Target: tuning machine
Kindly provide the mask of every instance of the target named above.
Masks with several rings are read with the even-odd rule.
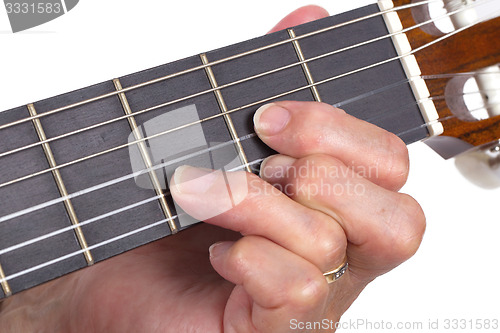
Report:
[[[487,189],[492,189],[500,187],[500,140],[494,142],[477,148],[457,156],[455,160],[455,164],[458,170],[470,181],[477,186]]]

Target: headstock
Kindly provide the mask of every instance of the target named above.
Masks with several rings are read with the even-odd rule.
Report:
[[[463,104],[463,83],[474,74],[489,68],[490,71],[500,71],[500,17],[477,24],[419,51],[415,53],[417,61],[435,104],[441,122],[444,128],[444,132],[441,136],[428,140],[429,145],[445,157],[452,157],[471,148],[487,145],[500,139],[500,117],[496,110],[491,110],[488,119],[478,120],[466,115],[461,108]],[[424,27],[410,30],[406,33],[413,49],[434,41],[441,37],[437,29],[430,27]],[[429,18],[420,8],[415,7],[402,10],[397,11],[404,28],[409,28]],[[424,0],[394,0],[395,7],[423,1]],[[500,90],[500,85],[494,88]]]

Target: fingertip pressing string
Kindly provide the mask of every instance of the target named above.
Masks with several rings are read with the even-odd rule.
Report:
[[[176,219],[186,214],[187,213],[181,213],[174,216],[170,219],[165,219],[121,235],[94,245],[85,249],[79,250],[64,256],[59,257],[52,260],[0,279],[0,283],[11,280],[67,259],[93,249],[98,248],[133,235]],[[71,230],[78,227],[96,222],[105,218],[139,206],[158,199],[159,195],[142,201],[116,210],[62,229],[57,230],[53,232],[21,243],[0,251],[0,255],[7,253],[32,244]],[[248,165],[254,165],[260,163],[264,159],[259,159],[229,170],[230,172],[244,169]],[[427,123],[400,133],[397,135],[403,135],[410,132],[427,126],[432,123],[431,121]],[[454,118],[456,116],[448,116],[432,122],[437,122]],[[471,113],[477,111],[479,110],[472,110]]]
[[[429,24],[446,17],[454,15],[466,9],[459,9],[436,18],[420,23],[397,32],[392,33],[350,46],[307,59],[239,80],[164,103],[112,119],[57,136],[17,148],[6,152],[0,153],[0,158],[31,148],[58,140],[122,120],[158,109],[209,93],[210,93],[265,76],[296,66],[301,65],[356,48],[415,29],[424,25]],[[189,70],[179,72],[140,84],[119,90],[77,103],[33,116],[0,126],[0,130],[28,121],[76,107],[121,93],[122,93],[177,76],[183,74],[195,69],[187,69]],[[231,60],[235,57],[243,56],[288,42],[288,43],[300,38],[304,38],[315,34],[337,28],[379,15],[386,13],[387,11],[376,13],[361,18],[336,25],[283,41],[243,53],[204,65],[208,66]],[[357,72],[381,65],[396,60],[394,57],[384,62],[377,63],[370,67],[365,67],[355,71],[349,72],[313,85],[302,87],[296,90],[279,95],[286,95],[296,91],[314,87],[317,85],[357,73]],[[391,10],[399,10],[419,5],[426,4],[441,0],[433,0],[394,8]],[[416,49],[407,54],[401,55],[398,59],[417,52],[420,50]],[[471,8],[477,6],[481,3],[474,3],[468,7]],[[204,119],[209,120],[226,114],[221,113],[215,117]],[[422,49],[433,44],[430,43],[423,46]],[[53,171],[51,168],[43,171],[48,172]],[[242,108],[238,108],[230,112],[238,111]],[[131,145],[139,142],[130,142]],[[0,188],[5,185],[7,184],[0,184]],[[35,173],[35,177],[41,174]],[[125,148],[121,146],[116,149]],[[78,160],[79,163],[84,160]],[[446,38],[450,36],[445,35]]]
[[[183,126],[159,133],[155,135],[131,142],[105,151],[63,164],[53,168],[48,169],[29,175],[11,181],[0,185],[0,188],[24,180],[58,169],[89,159],[120,149],[124,148],[133,144],[166,134],[178,129],[183,128],[224,115],[223,113],[191,123],[183,125]],[[327,79],[317,83],[308,85],[294,90],[297,91],[309,88],[315,85],[318,85],[350,74],[356,72],[379,65],[381,63],[377,63],[348,73],[342,74],[332,78]],[[271,100],[290,93],[291,92],[286,92],[277,96],[273,96],[267,99],[252,103],[226,112],[227,113],[231,113],[266,101],[267,100]],[[15,213],[1,219],[0,222],[19,216]],[[88,193],[88,191],[81,191],[72,195],[76,196]],[[399,56],[384,61],[383,63],[401,58],[403,56]],[[37,209],[41,209],[47,206],[43,204],[35,207]],[[59,199],[49,203],[50,205],[59,203]],[[117,181],[122,181],[129,178],[127,177],[122,177]],[[114,184],[116,182],[110,182],[110,185]],[[389,89],[390,87],[382,88],[383,89]],[[363,99],[363,96],[359,97]]]
[[[245,53],[239,54],[210,63],[143,83],[67,106],[49,111],[45,113],[0,126],[0,130],[28,121],[36,119],[93,102],[98,100],[116,95],[165,80],[197,70],[235,59],[253,53],[257,52],[330,30],[366,19],[381,15],[391,11],[400,10],[439,1],[441,0],[431,0],[417,3],[414,3],[373,14],[367,16],[290,39]],[[195,124],[222,116],[287,95],[294,92],[306,89],[377,66],[392,61],[398,60],[405,56],[410,55],[441,41],[478,23],[479,21],[449,33],[438,39],[413,50],[409,53],[399,56],[331,78],[290,91],[222,113],[164,132],[132,142],[126,145],[119,146],[103,152],[79,159],[57,167],[43,170],[43,173],[48,172],[98,156],[119,149],[162,135],[169,133],[173,130],[177,130]],[[167,223],[170,219],[166,219],[132,231],[94,245],[86,249],[78,251],[6,277],[0,280],[0,283],[13,279],[87,251],[105,245],[151,228],[164,223]],[[86,189],[59,199],[40,205],[30,211],[38,210],[63,201],[70,198],[85,194],[121,181],[132,178],[139,174],[146,173],[166,166],[166,163],[152,167],[129,175],[115,179],[105,184],[100,184],[95,187]],[[194,97],[263,76],[294,66],[319,59],[320,57],[315,57],[251,77],[236,81],[229,84],[195,94],[183,98],[188,99]],[[86,221],[70,227],[56,231],[57,234],[71,230],[81,225],[92,223],[104,218],[149,202],[159,198],[156,196]],[[153,108],[149,108],[135,113],[111,120],[105,123],[94,124],[90,127],[55,138],[51,138],[46,142],[52,141],[112,122],[142,113],[151,111]],[[55,235],[53,232],[0,251],[0,255],[30,244],[46,239]],[[441,122],[456,117],[454,115],[432,121],[417,127],[398,134],[403,135],[408,132],[422,128],[436,122]],[[342,52],[346,50],[373,42],[372,40],[340,50],[337,50],[321,56],[323,57]],[[404,83],[400,82],[357,97],[360,99],[388,89],[396,85]],[[223,145],[231,144],[238,140],[242,141],[255,136],[255,134],[251,134],[245,137],[223,143]],[[19,212],[0,218],[0,223],[18,216]],[[15,180],[0,185],[0,188],[29,178],[22,177]],[[343,105],[353,102],[356,99],[349,99],[338,104]],[[2,157],[21,150],[14,150],[0,155]],[[377,38],[377,40],[390,37],[395,33]],[[423,25],[423,23],[416,26],[405,29],[407,31]],[[461,10],[458,10],[453,13],[448,13],[446,16],[454,15]],[[259,160],[248,163],[249,165],[258,163],[262,160]],[[154,110],[167,105],[163,104],[160,106],[156,106]],[[179,102],[179,100],[168,102],[172,104]],[[41,174],[41,172],[30,176],[30,178]],[[435,20],[429,20],[426,24],[431,23]],[[208,149],[216,149],[217,145]],[[416,101],[417,105],[423,101]],[[37,145],[45,143],[39,141]],[[36,146],[30,144],[30,148]],[[178,218],[177,215],[171,219]],[[26,145],[23,149],[28,149]],[[169,163],[173,163],[176,161],[170,161]]]

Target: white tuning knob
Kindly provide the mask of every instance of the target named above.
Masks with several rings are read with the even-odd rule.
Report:
[[[448,12],[452,12],[460,10],[450,17],[453,24],[456,29],[458,29],[478,21],[478,14],[476,8],[468,6],[476,2],[473,0],[444,0],[445,6]]]
[[[500,187],[500,140],[493,143],[462,154],[456,157],[455,164],[458,170],[470,181],[477,186],[488,189],[492,189]]]
[[[482,96],[484,101],[485,106],[488,111],[488,114],[492,117],[500,115],[500,68],[498,65],[494,65],[479,71],[475,77]]]

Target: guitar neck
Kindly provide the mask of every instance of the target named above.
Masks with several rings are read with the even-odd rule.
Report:
[[[386,129],[400,136],[408,144],[429,137],[429,131],[391,38],[380,38],[390,33],[377,5],[372,5],[195,56],[0,113],[0,282],[0,298],[23,290],[187,228],[196,221],[179,218],[182,214],[168,193],[168,179],[176,166],[185,164],[214,168],[257,170],[259,161],[274,153],[255,136],[252,120],[255,110],[265,103],[280,100],[320,101],[340,107],[352,115]]]

